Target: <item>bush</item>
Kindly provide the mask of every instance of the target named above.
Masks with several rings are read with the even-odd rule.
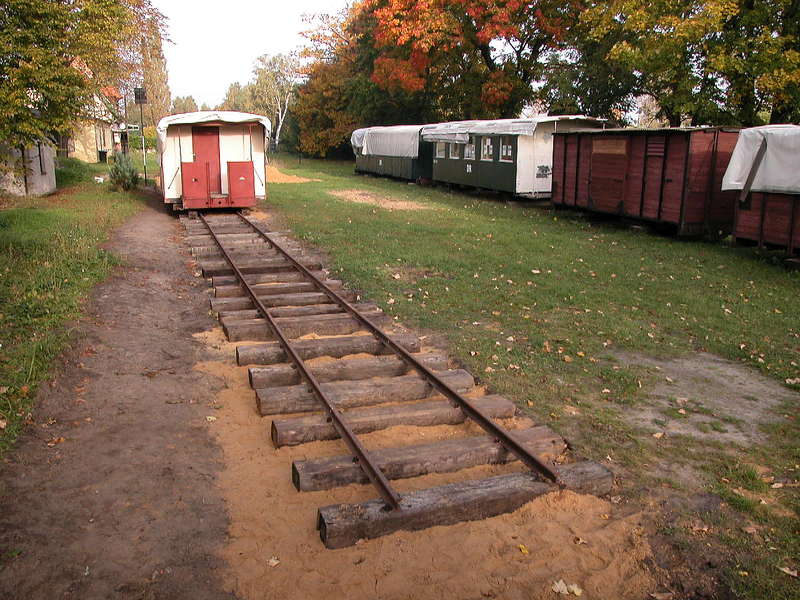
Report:
[[[119,154],[115,157],[115,161],[109,172],[109,176],[112,186],[121,188],[127,191],[136,187],[139,182],[139,175],[137,171],[134,167],[129,156],[123,154]]]
[[[93,174],[92,168],[86,163],[75,158],[58,158],[55,172],[56,178],[56,183],[59,188],[87,181],[89,181]]]

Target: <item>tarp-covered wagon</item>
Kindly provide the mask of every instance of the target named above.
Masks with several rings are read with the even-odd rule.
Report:
[[[766,245],[784,247],[788,254],[796,254],[800,246],[800,125],[769,125],[742,130],[722,182],[722,189],[738,192],[734,236],[738,240],[756,241],[762,247]]]
[[[413,181],[427,180],[431,179],[432,144],[422,140],[420,136],[422,125],[398,125],[396,126],[379,126],[357,129],[351,134],[351,145],[356,158],[356,172],[388,176]]]
[[[254,206],[266,193],[266,150],[271,130],[271,121],[262,115],[230,111],[200,111],[169,116],[161,119],[157,127],[157,149],[161,168],[159,185],[166,203],[172,204],[175,210]]]

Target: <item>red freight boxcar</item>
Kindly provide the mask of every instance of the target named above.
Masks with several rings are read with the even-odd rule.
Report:
[[[770,125],[746,129],[742,131],[722,183],[722,189],[734,191],[739,197],[736,208],[734,236],[737,240],[756,241],[761,248],[766,245],[784,247],[791,256],[800,249],[800,126],[790,125]]]
[[[172,204],[174,210],[253,206],[266,195],[266,154],[271,128],[269,119],[260,115],[230,111],[199,111],[168,116],[162,119],[157,126],[160,173],[159,184],[165,203]]]
[[[735,193],[720,192],[720,184],[738,135],[738,130],[718,128],[676,128],[672,129],[611,129],[556,133],[554,141],[552,203],[557,206],[581,208],[586,210],[676,226],[678,235],[727,235],[733,229]]]

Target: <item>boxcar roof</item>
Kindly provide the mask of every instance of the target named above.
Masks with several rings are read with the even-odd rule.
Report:
[[[168,127],[175,125],[191,125],[216,122],[233,124],[252,123],[258,123],[264,126],[265,142],[271,133],[271,123],[270,119],[264,116],[255,114],[233,111],[198,111],[196,112],[184,113],[168,116],[161,119],[156,127],[158,137],[162,145],[165,143]]]
[[[529,118],[489,120],[475,120],[448,122],[424,126],[422,136],[425,141],[467,142],[470,135],[533,135],[537,126],[542,123],[572,120],[600,123],[606,120],[582,115],[561,115],[559,116],[544,116]]]
[[[556,133],[563,135],[574,134],[578,133],[583,134],[593,134],[597,135],[604,134],[631,134],[664,133],[687,133],[695,131],[712,131],[716,130],[735,131],[739,128],[715,126],[710,127],[690,127],[640,128],[636,127],[620,128],[590,129],[575,129]]]
[[[798,169],[798,156],[800,156],[800,125],[768,125],[741,130],[722,182],[722,190],[742,190],[753,168],[757,168],[752,182],[751,191],[778,193],[800,194],[800,169]],[[762,143],[766,143],[766,149],[760,164],[755,164],[757,155]]]

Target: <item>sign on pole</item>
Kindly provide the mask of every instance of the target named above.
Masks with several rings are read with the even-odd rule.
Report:
[[[145,89],[142,87],[140,88],[134,88],[134,102],[140,106],[140,126],[142,150],[143,169],[145,184],[146,185],[147,176],[146,169],[146,153],[143,120],[143,105],[147,103],[147,98]]]

